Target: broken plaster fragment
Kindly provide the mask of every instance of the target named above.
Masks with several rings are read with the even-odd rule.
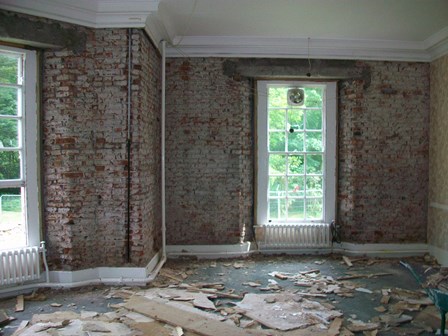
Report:
[[[300,302],[296,302],[291,294],[246,294],[243,300],[236,305],[245,310],[244,315],[270,328],[286,331],[299,328],[306,328],[313,325],[329,325],[331,320],[342,315],[339,311],[329,309],[317,302],[304,299]],[[275,304],[267,304],[266,299],[275,300]]]
[[[260,287],[261,285],[260,283],[256,282],[246,282],[242,284],[245,286],[256,287]]]
[[[389,326],[397,326],[400,324],[412,321],[413,317],[408,315],[402,314],[384,314],[379,316],[379,320]]]
[[[367,322],[367,323],[360,320],[349,319],[347,320],[351,323],[346,328],[352,332],[356,332],[371,331],[379,328],[379,323],[373,323]]]
[[[183,336],[184,334],[183,329],[181,327],[177,326],[174,330],[176,334],[176,336]]]
[[[386,309],[388,308],[386,308],[383,306],[379,306],[374,308],[377,312],[383,313],[388,310]]]
[[[284,280],[289,279],[289,276],[285,274],[280,272],[275,271],[270,273],[269,274],[269,275],[277,278],[277,279]]]
[[[348,267],[352,267],[353,265],[350,259],[346,256],[342,256],[342,258],[344,262]]]
[[[240,269],[246,266],[245,265],[243,262],[235,262],[233,265],[234,268],[236,269]]]
[[[89,332],[93,332],[110,333],[111,331],[111,330],[97,323],[91,322],[85,322],[83,325],[83,331]]]
[[[388,295],[383,295],[380,301],[381,304],[388,304],[390,300],[390,296]]]
[[[276,301],[275,297],[268,297],[267,299],[266,297],[264,301],[269,304],[275,303]]]

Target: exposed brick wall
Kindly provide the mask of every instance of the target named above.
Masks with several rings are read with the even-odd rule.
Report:
[[[341,225],[344,241],[359,243],[382,243],[425,242],[428,163],[429,64],[398,62],[357,62],[356,67],[370,69],[370,83],[362,79],[341,82],[339,92],[339,158],[338,221]],[[223,59],[211,58],[169,59],[167,70],[167,200],[168,212],[167,216],[168,244],[229,244],[237,242],[241,231],[241,222],[252,223],[253,181],[251,144],[252,134],[250,113],[251,87],[247,79],[233,80],[223,75]],[[244,215],[238,212],[238,200],[243,201]]]
[[[90,29],[68,24],[60,24],[69,29],[74,29],[86,39],[85,48],[57,50],[45,50],[43,60],[43,107],[42,112],[43,142],[44,226],[52,269],[76,269],[99,266],[120,266],[125,264],[126,238],[126,181],[127,177],[126,136],[128,33],[126,29]],[[357,67],[370,69],[370,83],[363,79],[342,81],[339,88],[338,215],[344,241],[367,243],[425,242],[427,218],[429,99],[429,64],[394,62],[358,62]],[[232,244],[252,237],[254,191],[253,186],[253,85],[251,80],[237,76],[230,78],[223,69],[224,58],[181,58],[167,60],[167,244]],[[160,57],[142,30],[132,30],[132,56],[131,181],[131,255],[133,264],[143,267],[161,246],[160,170]],[[30,17],[34,21],[51,24],[55,21]]]
[[[243,235],[250,235],[252,220],[252,164],[251,115],[250,96],[252,87],[249,80],[236,81],[223,74],[223,59],[211,58],[193,58],[191,59],[171,59],[167,61],[167,90],[166,121],[167,125],[166,162],[167,236],[167,244],[225,244],[238,243]]]
[[[343,82],[340,87],[339,122],[339,187],[338,194],[339,222],[342,227],[343,240],[358,243],[401,243],[426,242],[427,206],[429,114],[429,65],[421,63],[389,62],[359,62],[359,67],[369,67],[371,71],[371,84],[364,90],[365,82],[360,80]]]
[[[161,167],[161,141],[160,134],[161,126],[160,122],[161,100],[161,57],[142,30],[134,30],[132,53],[133,72],[132,99],[133,112],[132,125],[132,163],[131,167],[132,173],[132,193],[131,198],[132,202],[131,213],[132,260],[144,266],[161,246],[161,193],[160,189],[161,183],[160,177]]]
[[[448,67],[448,54],[436,60],[431,63],[431,104],[430,127],[430,152],[429,197],[428,230],[428,244],[444,250],[448,250],[448,213],[447,209],[448,203],[448,140]]]
[[[99,266],[122,266],[125,262],[126,246],[127,154],[127,89],[128,31],[124,29],[89,29],[77,27],[87,33],[86,49],[79,55],[70,50],[48,51],[44,52],[43,95],[44,215],[44,223],[49,250],[49,259],[54,269],[75,269]],[[155,195],[159,195],[160,164],[158,159],[160,143],[158,118],[160,102],[159,84],[160,72],[160,58],[144,34],[134,29],[133,41],[132,134],[131,240],[133,264],[141,266],[146,264],[160,244],[153,241],[160,239],[160,202]]]

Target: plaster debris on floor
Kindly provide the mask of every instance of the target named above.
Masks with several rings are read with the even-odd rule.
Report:
[[[280,335],[295,336],[320,335],[433,335],[440,326],[440,313],[425,291],[395,259],[388,260],[329,256],[325,258],[299,257],[263,257],[232,261],[225,260],[201,261],[188,259],[168,262],[155,280],[146,287],[97,287],[83,293],[85,301],[80,300],[77,291],[39,291],[0,302],[0,326],[4,335],[24,336],[93,335],[143,335],[196,336]],[[417,259],[411,261],[425,278],[423,285],[442,290],[447,288],[447,271],[432,263]]]

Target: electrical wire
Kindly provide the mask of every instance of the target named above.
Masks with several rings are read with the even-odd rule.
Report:
[[[311,77],[311,69],[312,69],[310,57],[310,37],[308,37],[307,44],[307,57],[309,66],[309,70],[307,74],[306,75],[307,77]]]

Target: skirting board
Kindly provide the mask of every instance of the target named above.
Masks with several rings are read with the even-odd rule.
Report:
[[[194,256],[200,258],[208,259],[225,258],[232,258],[246,256],[254,252],[253,248],[253,244],[250,242],[245,242],[247,243],[228,245],[167,245],[166,248],[167,256],[173,258],[185,256]]]
[[[105,284],[109,285],[114,284],[139,284],[146,283],[146,280],[157,265],[161,258],[161,252],[159,251],[151,260],[146,267],[101,267],[86,269],[75,271],[50,271],[50,283],[67,287],[77,287],[94,282],[100,284]]]
[[[43,274],[40,282],[35,282],[24,285],[0,287],[0,298],[10,297],[25,293],[28,293],[38,288],[72,288],[90,285],[145,285],[154,279],[162,265],[161,261],[164,261],[161,250],[150,260],[146,267],[102,267],[73,271],[49,271],[50,282],[45,282]]]
[[[430,245],[428,244],[429,253],[436,258],[440,265],[447,267],[448,265],[448,250],[443,249],[436,246]]]
[[[306,255],[315,254],[322,254],[339,253],[354,256],[391,257],[419,256],[429,252],[427,244],[358,244],[348,243],[334,244],[332,248],[289,249],[277,249],[258,251],[254,245],[249,242],[248,243],[231,245],[167,245],[167,255],[172,258],[186,256],[194,256],[200,258],[230,258],[247,256],[253,253],[270,254],[288,254],[295,255],[302,254]]]
[[[340,253],[355,256],[387,257],[397,257],[416,256],[420,256],[428,253],[428,245],[423,243],[419,244],[358,244],[342,242],[341,244],[333,244],[333,253]]]

